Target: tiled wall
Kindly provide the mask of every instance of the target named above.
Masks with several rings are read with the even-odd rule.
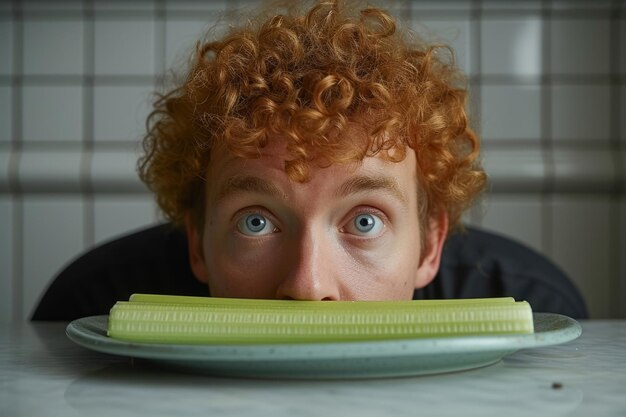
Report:
[[[51,277],[77,253],[121,232],[154,222],[158,215],[150,196],[136,178],[134,167],[152,92],[168,69],[180,65],[198,35],[227,10],[250,2],[240,1],[42,1],[0,2],[0,320],[26,320]],[[458,63],[471,77],[472,111],[483,139],[485,164],[491,179],[490,191],[482,204],[468,213],[468,221],[508,234],[545,253],[569,273],[586,297],[593,317],[626,317],[626,5],[620,1],[387,1],[386,4],[422,33],[456,48]]]

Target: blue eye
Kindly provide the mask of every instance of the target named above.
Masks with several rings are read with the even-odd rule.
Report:
[[[237,223],[237,227],[239,231],[245,235],[252,236],[260,236],[268,234],[274,232],[276,228],[272,222],[265,217],[259,214],[251,214],[241,218]]]
[[[348,225],[347,230],[348,232],[359,235],[374,235],[380,232],[384,225],[383,221],[377,216],[373,214],[364,213],[356,216],[352,222]]]

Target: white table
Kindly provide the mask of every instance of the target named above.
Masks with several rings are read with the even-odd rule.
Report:
[[[464,372],[419,377],[344,381],[304,381],[229,379],[179,373],[145,365],[134,366],[130,359],[97,353],[75,345],[64,335],[65,323],[30,323],[0,326],[0,417],[73,416],[169,416],[324,416],[358,417],[403,416],[504,416],[585,416],[626,416],[626,320],[583,322],[583,336],[564,345],[520,351],[491,366]]]

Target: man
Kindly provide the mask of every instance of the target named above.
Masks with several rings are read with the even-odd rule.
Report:
[[[153,192],[169,223],[121,238],[89,251],[60,273],[42,299],[32,319],[67,320],[88,315],[107,314],[113,304],[135,292],[230,297],[311,300],[385,300],[511,296],[529,301],[535,311],[555,312],[581,318],[587,317],[583,299],[567,278],[545,258],[509,240],[475,230],[453,234],[461,216],[485,186],[485,175],[478,161],[479,141],[468,125],[465,84],[446,48],[429,46],[411,34],[399,32],[391,15],[377,8],[349,9],[337,1],[321,1],[304,13],[279,14],[234,28],[222,39],[198,44],[186,81],[157,100],[143,145],[145,153],[138,165],[141,178]]]
[[[199,45],[186,83],[163,97],[151,119],[151,129],[144,143],[147,153],[141,164],[141,177],[156,194],[161,208],[175,224],[186,224],[192,270],[214,296],[229,297],[339,300],[410,299],[415,289],[428,285],[438,270],[442,247],[449,228],[456,227],[461,213],[483,187],[485,176],[476,159],[479,146],[477,138],[468,127],[462,79],[442,49],[429,46],[398,32],[394,19],[381,9],[369,8],[353,13],[336,0],[319,3],[304,14],[280,15],[233,30],[224,39]]]

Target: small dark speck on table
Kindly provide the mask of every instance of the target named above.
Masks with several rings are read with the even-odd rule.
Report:
[[[563,388],[563,384],[559,382],[553,382],[552,385],[552,389],[558,390]]]

